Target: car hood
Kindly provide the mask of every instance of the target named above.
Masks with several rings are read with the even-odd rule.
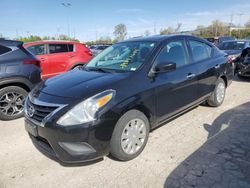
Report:
[[[114,89],[116,82],[120,84],[122,80],[126,79],[129,75],[131,73],[106,73],[91,71],[84,71],[79,70],[75,71],[71,71],[67,73],[63,74],[47,80],[39,88],[40,92],[51,95],[62,97],[78,98],[83,99],[87,97],[91,96],[107,89]]]
[[[241,53],[241,50],[224,50],[222,51],[229,55],[237,55]]]

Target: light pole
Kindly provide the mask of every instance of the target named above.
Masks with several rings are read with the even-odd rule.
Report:
[[[69,39],[70,37],[70,29],[69,16],[69,11],[67,11],[67,20],[68,34]],[[63,6],[68,10],[69,7],[73,5],[70,3],[61,3],[62,7]]]
[[[241,34],[240,29],[241,31],[241,19],[242,15],[245,15],[243,13],[239,13],[237,14],[239,17],[239,23],[238,28],[239,26],[238,31],[238,36],[239,38]]]

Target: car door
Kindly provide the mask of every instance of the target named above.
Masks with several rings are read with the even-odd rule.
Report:
[[[213,47],[210,45],[201,41],[190,38],[189,40],[188,38],[188,43],[190,47],[190,52],[192,60],[193,63],[196,64],[198,75],[197,73],[198,85],[198,97],[201,101],[202,100],[208,96],[214,89],[214,85],[216,82],[218,75],[220,72],[221,66],[220,59],[216,58],[212,58],[213,56]]]
[[[27,47],[27,51],[28,50],[33,54],[40,60],[41,64],[40,64],[42,72],[42,78],[48,74],[49,72],[48,60],[48,56],[46,48],[46,45],[44,44],[36,44],[38,45],[34,45]]]
[[[47,76],[47,78],[60,74],[65,72],[67,68],[67,65],[73,53],[69,52],[68,45],[66,44],[54,43],[52,44],[48,44],[48,50],[49,52],[48,57],[49,69],[49,73]]]
[[[197,96],[197,81],[195,65],[191,64],[190,65],[190,61],[185,39],[184,38],[172,41],[165,43],[160,52],[156,58],[154,64],[158,64],[162,62],[167,62],[176,63],[176,68],[173,72],[160,73],[156,75],[154,83],[156,87],[155,91],[156,95],[156,111],[158,122],[159,123],[164,121],[171,116],[181,111],[195,103]]]

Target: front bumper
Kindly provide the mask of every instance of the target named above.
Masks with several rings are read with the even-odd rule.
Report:
[[[52,158],[58,159],[61,163],[77,163],[94,160],[108,154],[110,149],[110,141],[115,125],[119,118],[119,117],[112,109],[103,110],[98,116],[97,120],[79,125],[67,126],[62,126],[57,124],[58,119],[66,112],[70,109],[70,105],[64,105],[60,104],[60,100],[68,104],[72,103],[72,99],[63,98],[41,93],[36,98],[32,98],[33,94],[31,92],[25,103],[25,127],[30,136],[33,143],[41,152]],[[32,116],[30,116],[30,106],[34,110]],[[42,102],[47,101],[49,102]]]
[[[109,144],[113,130],[112,126],[108,126],[114,124],[116,123],[112,120],[103,121],[91,126],[87,124],[83,125],[68,127],[64,127],[57,125],[53,124],[45,125],[44,127],[37,125],[31,121],[27,118],[25,118],[25,128],[29,135],[35,147],[43,153],[51,158],[56,159],[63,163],[77,163],[95,160],[104,156],[109,153]]]

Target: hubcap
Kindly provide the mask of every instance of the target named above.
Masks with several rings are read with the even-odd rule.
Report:
[[[129,121],[125,127],[122,133],[121,140],[121,145],[124,152],[131,155],[137,152],[142,146],[145,140],[146,136],[146,127],[144,122],[140,119],[134,119],[130,121]]]
[[[217,91],[216,96],[217,96],[217,100],[220,104],[223,100],[225,95],[225,85],[223,83],[219,83],[217,87]]]
[[[23,112],[24,102],[25,97],[22,94],[13,92],[7,92],[7,93],[3,95],[0,99],[0,111],[5,115],[9,116],[18,115],[22,113]]]
[[[83,66],[80,65],[75,67],[74,66],[73,70],[83,70]]]

